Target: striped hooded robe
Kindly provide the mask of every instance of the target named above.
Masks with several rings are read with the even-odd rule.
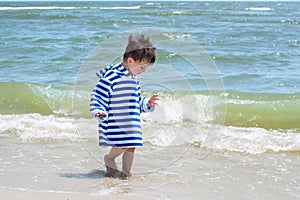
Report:
[[[141,112],[149,112],[153,111],[155,106],[153,106],[149,109],[147,105],[149,98],[141,97],[140,92],[140,86],[136,76],[131,75],[122,64],[113,64],[101,70],[99,75],[100,79],[98,83],[95,87],[91,95],[90,106],[90,110],[93,116],[100,111],[105,111],[108,115],[104,118],[99,117],[99,146],[110,146],[118,148],[127,148],[143,146],[140,115]]]

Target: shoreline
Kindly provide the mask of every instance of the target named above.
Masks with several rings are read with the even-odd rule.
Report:
[[[153,200],[153,198],[151,198],[143,196],[132,195],[126,194],[104,194],[106,195],[88,194],[74,193],[50,191],[31,191],[27,190],[2,188],[0,190],[0,195],[2,200],[22,200],[26,199],[31,200],[38,200],[42,199],[47,200],[97,200],[137,200],[141,199],[146,200]]]

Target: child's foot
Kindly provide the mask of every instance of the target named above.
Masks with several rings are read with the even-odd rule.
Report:
[[[121,176],[126,179],[129,178],[133,177],[132,176],[132,174],[128,172],[121,172]]]
[[[126,180],[130,178],[131,178],[132,175],[129,173],[121,172],[119,172],[115,174],[116,175],[112,177],[114,177],[122,180]]]
[[[112,176],[116,175],[119,171],[118,170],[115,162],[114,159],[109,158],[108,154],[107,156],[106,154],[104,157],[104,160],[106,168],[108,175],[108,176]]]

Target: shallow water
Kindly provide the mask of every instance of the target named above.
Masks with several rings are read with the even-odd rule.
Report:
[[[226,151],[211,152],[204,158],[199,157],[204,150],[194,146],[187,147],[179,146],[160,148],[147,145],[136,152],[133,170],[133,177],[127,180],[105,177],[102,170],[104,170],[102,158],[108,149],[99,149],[94,141],[70,142],[55,141],[47,142],[23,142],[19,139],[2,135],[0,144],[2,154],[0,167],[1,181],[1,188],[13,188],[37,191],[50,191],[71,192],[87,194],[111,194],[116,193],[133,194],[151,197],[155,199],[180,199],[184,198],[193,199],[197,198],[214,199],[229,199],[242,197],[246,199],[296,199],[300,197],[299,190],[299,166],[300,162],[299,153],[274,153],[270,152],[256,155]]]

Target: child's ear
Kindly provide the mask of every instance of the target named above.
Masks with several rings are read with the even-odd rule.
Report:
[[[134,63],[135,61],[132,57],[128,57],[127,62],[130,63]]]

